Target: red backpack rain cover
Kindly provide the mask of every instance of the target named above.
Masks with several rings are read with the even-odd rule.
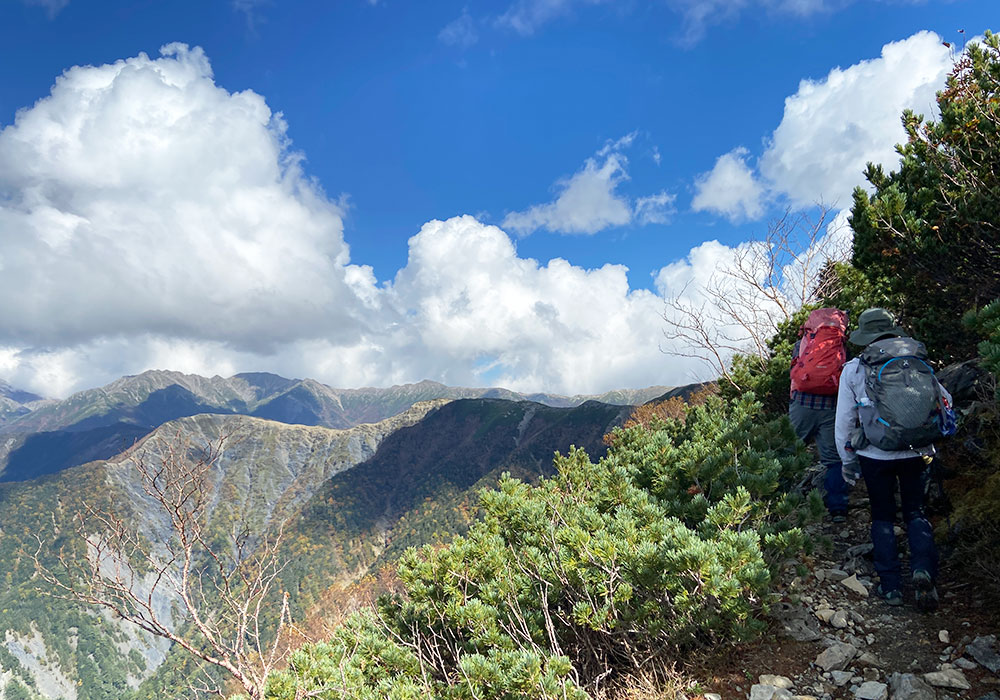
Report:
[[[792,390],[811,394],[832,395],[837,393],[841,370],[847,359],[845,343],[848,320],[846,312],[833,308],[821,308],[811,312],[807,320],[800,330],[800,342],[797,356],[793,358],[790,373]]]

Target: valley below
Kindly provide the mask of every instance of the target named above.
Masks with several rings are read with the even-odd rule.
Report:
[[[494,486],[503,472],[531,482],[552,472],[553,455],[578,446],[597,458],[607,449],[602,437],[626,419],[635,404],[672,394],[668,386],[590,397],[524,396],[496,389],[460,389],[429,382],[386,389],[334,390],[318,383],[258,374],[209,379],[169,372],[150,372],[54,402],[6,387],[0,435],[0,699],[178,698],[199,670],[175,644],[137,628],[105,608],[65,599],[38,571],[66,580],[89,570],[110,577],[110,564],[83,544],[83,537],[100,525],[93,513],[115,513],[141,541],[160,548],[176,537],[170,517],[150,496],[137,465],[162,465],[179,455],[191,460],[217,449],[203,484],[205,529],[220,537],[241,527],[258,543],[281,532],[279,588],[287,593],[293,620],[318,620],[344,611],[325,609],[338,594],[396,560],[408,547],[446,542],[466,529],[477,514],[478,489]],[[188,623],[180,596],[147,572],[133,582],[159,616],[178,627]]]

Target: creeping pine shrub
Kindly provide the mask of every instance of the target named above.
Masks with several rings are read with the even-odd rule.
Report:
[[[966,325],[978,331],[984,339],[977,345],[983,367],[992,373],[995,379],[1000,379],[1000,299],[996,299],[979,310],[967,314],[964,320]],[[995,398],[1000,402],[1000,380],[996,384],[996,391]]]
[[[983,396],[966,418],[965,429],[972,423],[971,436],[963,446],[970,450],[962,464],[963,488],[952,490],[951,496],[955,507],[951,520],[951,540],[955,549],[955,561],[965,568],[982,583],[982,587],[996,595],[1000,595],[1000,380],[1000,298],[976,311],[967,313],[964,320],[969,328],[979,333],[982,340],[978,345],[981,365],[993,374],[995,390],[991,401],[989,396]]]
[[[327,643],[305,647],[294,654],[288,670],[271,676],[267,697],[288,700],[311,693],[320,698],[585,698],[602,683],[620,683],[652,662],[666,663],[677,651],[704,644],[746,639],[762,628],[758,619],[771,579],[768,558],[805,542],[793,521],[803,504],[784,497],[780,490],[805,464],[799,445],[781,422],[751,425],[761,406],[750,395],[730,404],[716,397],[688,411],[683,421],[667,419],[654,430],[639,425],[620,431],[607,456],[595,465],[581,449],[555,459],[558,474],[533,486],[505,476],[496,490],[481,493],[483,518],[446,547],[406,551],[397,568],[405,593],[380,599],[375,608],[353,616]]]

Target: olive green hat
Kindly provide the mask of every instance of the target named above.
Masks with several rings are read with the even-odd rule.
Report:
[[[890,312],[882,308],[869,308],[860,315],[857,329],[851,333],[849,339],[851,343],[863,347],[883,336],[889,335],[896,336],[904,336],[905,332],[897,323]]]

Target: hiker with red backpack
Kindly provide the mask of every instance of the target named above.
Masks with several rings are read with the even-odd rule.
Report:
[[[848,505],[848,488],[842,477],[842,464],[835,437],[835,428],[837,397],[841,369],[846,361],[846,334],[848,322],[847,314],[839,309],[825,308],[812,311],[800,330],[800,339],[795,347],[790,373],[791,389],[789,408],[789,418],[796,433],[804,442],[815,440],[821,463],[825,466],[824,487],[824,502],[834,522],[845,522]]]
[[[843,462],[844,479],[851,485],[863,474],[869,497],[874,565],[880,581],[878,592],[890,606],[903,604],[901,568],[894,531],[896,509],[895,495],[898,484],[910,551],[910,567],[917,608],[926,611],[934,610],[939,602],[935,586],[938,556],[930,524],[923,511],[925,459],[934,453],[934,440],[955,431],[950,394],[940,385],[927,361],[925,345],[907,336],[887,309],[871,308],[861,314],[858,327],[850,336],[850,342],[864,348],[860,355],[843,366],[836,419],[836,443]]]

